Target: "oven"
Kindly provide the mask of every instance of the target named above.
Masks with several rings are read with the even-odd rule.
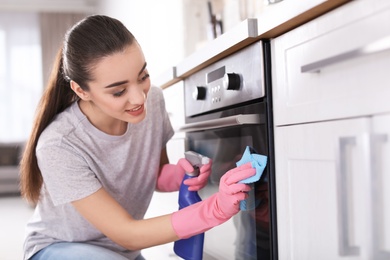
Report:
[[[253,44],[220,60],[193,74],[184,80],[185,124],[181,129],[186,134],[186,149],[194,151],[210,157],[213,161],[212,172],[206,187],[198,192],[202,199],[206,198],[218,191],[219,181],[222,175],[236,166],[236,162],[240,160],[247,146],[252,147],[258,154],[267,155],[267,165],[260,180],[252,185],[249,201],[253,202],[248,210],[240,212],[227,222],[206,232],[204,246],[204,260],[211,259],[240,259],[244,260],[255,259],[277,259],[276,214],[275,185],[273,151],[273,133],[271,94],[269,81],[269,43],[261,41]]]

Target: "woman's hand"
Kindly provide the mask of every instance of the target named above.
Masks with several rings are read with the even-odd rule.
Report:
[[[156,186],[157,190],[166,192],[169,191],[175,191],[179,190],[181,184],[184,177],[185,173],[192,173],[195,169],[187,159],[181,158],[176,165],[174,164],[166,164],[162,166],[159,175]],[[211,172],[211,167],[212,163],[210,159],[208,164],[203,165],[199,170],[200,172],[198,176],[187,180],[183,183],[188,186],[188,190],[193,191],[197,191],[204,187],[207,183]]]
[[[190,191],[197,191],[201,189],[205,186],[207,185],[208,179],[211,173],[212,162],[211,158],[208,164],[202,165],[199,170],[200,172],[198,176],[196,177],[185,180],[184,183],[185,185],[189,186],[188,189]],[[193,168],[189,162],[185,159],[180,159],[178,163],[185,171],[189,170],[188,172],[192,172]],[[190,171],[191,169],[189,168],[192,167],[192,171]],[[189,163],[190,167],[188,166]]]

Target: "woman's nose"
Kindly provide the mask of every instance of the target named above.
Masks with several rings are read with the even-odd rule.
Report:
[[[142,104],[145,102],[146,96],[143,90],[143,88],[137,86],[137,87],[130,88],[128,99],[128,102],[135,105]]]

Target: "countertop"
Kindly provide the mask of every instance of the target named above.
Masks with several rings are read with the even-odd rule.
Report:
[[[283,34],[313,19],[346,3],[352,0],[285,0],[276,4],[267,6],[264,10],[258,17],[245,20],[234,27],[217,38],[211,41],[173,67],[168,69],[154,80],[154,84],[159,87],[164,88],[168,87],[184,79],[193,73],[245,47],[254,42],[265,39],[271,39]]]

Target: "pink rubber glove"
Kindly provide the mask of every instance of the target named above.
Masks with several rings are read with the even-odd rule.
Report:
[[[209,158],[209,163],[201,166],[199,170],[199,175],[196,177],[185,180],[184,183],[185,185],[189,186],[188,189],[190,191],[197,191],[201,189],[205,186],[207,185],[208,179],[211,173],[212,160],[210,159]]]
[[[207,199],[182,209],[172,214],[171,222],[174,230],[179,238],[187,238],[204,232],[227,221],[233,216],[239,212],[239,201],[243,200],[247,198],[247,192],[251,189],[248,185],[237,182],[252,176],[255,175],[256,171],[249,162],[233,169],[224,174],[221,179],[218,192]]]
[[[195,170],[194,169],[190,162],[183,158],[181,158],[176,165],[172,164],[167,164],[163,165],[160,171],[157,181],[156,188],[158,191],[169,192],[174,191],[178,191],[179,189],[184,176],[185,172],[192,172]]]

